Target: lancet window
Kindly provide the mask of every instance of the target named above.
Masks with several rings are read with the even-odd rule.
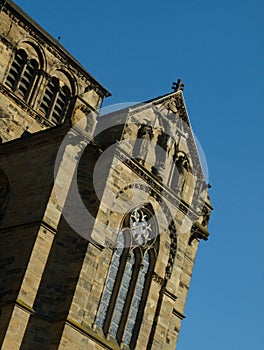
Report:
[[[114,251],[102,295],[97,315],[96,325],[103,330],[104,334],[113,337],[119,344],[123,343],[130,349],[134,348],[142,319],[150,286],[158,252],[157,224],[154,216],[148,208],[145,207],[136,209],[126,216],[122,229],[118,237],[117,247]]]

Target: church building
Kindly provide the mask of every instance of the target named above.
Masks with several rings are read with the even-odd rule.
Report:
[[[95,349],[175,350],[182,321],[185,317],[184,310],[199,241],[209,239],[208,222],[212,208],[208,193],[208,186],[184,100],[181,81],[174,83],[172,92],[141,103],[107,113],[101,113],[103,100],[111,95],[61,44],[46,32],[11,0],[0,0],[0,349],[5,350],[86,350]]]

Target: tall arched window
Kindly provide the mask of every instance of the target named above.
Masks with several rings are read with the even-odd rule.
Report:
[[[37,75],[39,65],[35,59],[29,59],[26,53],[23,49],[19,49],[16,53],[8,74],[6,81],[6,85],[14,92],[18,93],[26,101],[30,95],[35,80]]]
[[[59,90],[56,101],[54,105],[53,111],[51,117],[51,118],[54,122],[59,123],[61,119],[64,115],[67,107],[70,96],[70,92],[69,88],[65,85]]]
[[[103,330],[104,334],[112,336],[119,344],[124,343],[132,350],[135,345],[143,315],[144,308],[148,294],[158,251],[157,225],[153,215],[145,206],[132,211],[124,220],[123,228],[119,234],[117,247],[114,251],[106,280],[99,307],[96,320],[96,325]]]
[[[44,96],[43,97],[40,107],[40,110],[47,116],[48,116],[51,110],[53,104],[56,97],[56,95],[59,89],[59,80],[58,78],[52,77],[49,81],[46,87]]]
[[[30,59],[32,60],[29,60],[25,67],[22,75],[17,87],[18,92],[19,92],[24,99],[27,99],[31,91],[33,84],[35,80],[38,68],[38,62],[34,59]]]
[[[25,66],[27,61],[27,56],[25,51],[20,49],[15,54],[15,56],[8,74],[6,81],[6,85],[10,87],[14,92],[18,84],[20,77]]]
[[[44,95],[40,106],[40,110],[44,113],[45,117],[56,123],[60,123],[65,114],[67,109],[70,96],[70,89],[65,85],[61,86],[59,79],[53,76],[49,81],[46,87]]]

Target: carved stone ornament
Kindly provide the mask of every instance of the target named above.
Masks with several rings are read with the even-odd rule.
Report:
[[[191,229],[191,234],[189,239],[188,244],[191,245],[193,240],[195,239],[199,239],[208,240],[209,233],[208,232],[202,225],[199,225],[199,223],[195,223]]]
[[[163,285],[164,283],[164,279],[157,274],[158,273],[153,272],[152,278],[154,282],[160,285]]]
[[[202,212],[203,219],[202,221],[202,225],[205,227],[209,226],[208,225],[209,220],[210,216],[210,211],[207,206],[204,206]]]
[[[140,209],[136,209],[138,210],[133,211],[130,217],[130,225],[132,236],[136,243],[140,245],[144,245],[148,243],[148,242],[151,238],[151,234],[153,229],[152,225],[148,218],[147,214],[142,210]]]

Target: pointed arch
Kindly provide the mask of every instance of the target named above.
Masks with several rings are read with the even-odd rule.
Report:
[[[159,242],[159,238],[153,239],[156,235],[150,234],[147,222],[150,220],[153,229],[158,228],[153,222],[153,215],[150,210],[151,205],[145,205],[144,207],[140,207],[133,210],[123,219],[123,227],[119,235],[117,247],[114,252],[112,258],[101,299],[97,315],[96,322],[97,327],[101,328],[106,336],[110,336],[117,340],[118,344],[125,343],[128,347],[131,342],[133,337],[138,335],[139,329],[135,324],[142,320],[144,307],[146,302],[150,286],[158,252]],[[138,235],[135,235],[135,229],[137,234],[141,231],[144,239],[138,241]],[[125,238],[132,242],[129,247],[125,241]],[[124,245],[120,249],[120,240]]]

